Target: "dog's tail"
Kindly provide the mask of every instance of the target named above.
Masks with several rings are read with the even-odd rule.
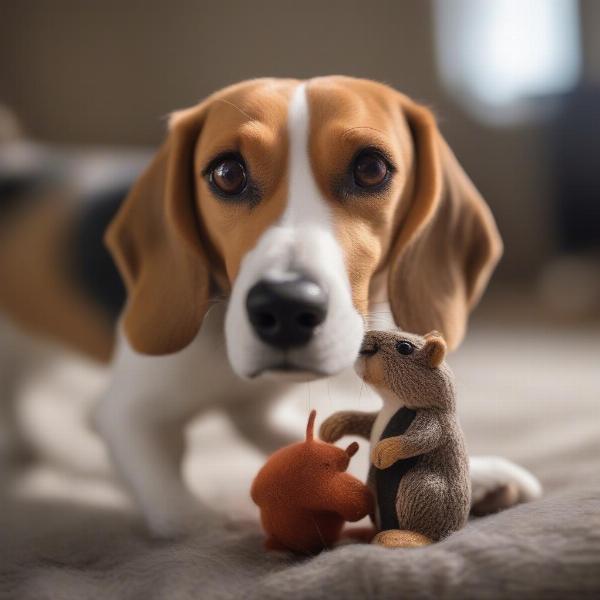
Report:
[[[8,111],[0,109],[0,246],[0,279],[4,284],[0,289],[0,312],[25,329],[39,336],[52,339],[95,358],[106,360],[111,355],[114,339],[114,325],[125,300],[125,290],[113,261],[103,243],[104,232],[148,158],[148,153],[115,150],[105,151],[94,149],[83,152],[29,141],[19,133],[20,129]]]
[[[44,182],[49,180],[50,174],[50,163],[48,153],[40,146],[26,140],[23,129],[15,113],[7,107],[0,105],[0,226],[21,209],[28,205],[28,200],[35,196],[35,190]]]

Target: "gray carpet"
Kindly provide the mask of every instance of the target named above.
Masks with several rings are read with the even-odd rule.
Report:
[[[29,435],[46,460],[3,479],[0,518],[0,599],[83,599],[342,598],[600,598],[600,332],[599,328],[561,329],[543,327],[524,330],[497,325],[475,325],[466,344],[451,360],[457,376],[462,421],[472,454],[499,454],[523,464],[541,478],[546,491],[543,499],[496,515],[471,521],[467,528],[435,546],[413,551],[392,551],[364,545],[348,545],[304,561],[263,551],[256,511],[248,497],[249,485],[262,460],[258,453],[239,440],[223,417],[215,414],[190,429],[190,454],[184,474],[201,497],[222,509],[233,523],[196,533],[183,542],[157,542],[145,537],[138,518],[112,477],[101,446],[86,426],[86,413],[106,374],[71,360],[32,380],[23,409]],[[319,421],[338,407],[370,409],[376,400],[352,375],[345,375],[335,381],[299,386],[274,417],[300,434],[309,407],[317,407]],[[351,470],[361,476],[367,467],[365,444]]]

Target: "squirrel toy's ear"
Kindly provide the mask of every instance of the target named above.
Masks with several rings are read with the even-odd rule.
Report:
[[[428,358],[430,366],[433,368],[437,368],[444,360],[446,354],[447,348],[446,342],[439,332],[433,331],[424,336],[425,338],[425,344],[423,348],[423,351]]]
[[[306,441],[313,441],[314,437],[314,424],[316,416],[316,410],[313,409],[310,413],[308,420],[306,432]]]

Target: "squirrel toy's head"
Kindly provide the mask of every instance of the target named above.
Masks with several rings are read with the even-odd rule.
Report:
[[[314,439],[314,426],[316,411],[312,410],[308,420],[305,440],[285,447],[275,452],[259,472],[253,484],[252,495],[255,502],[260,506],[275,502],[315,510],[328,510],[335,494],[362,493],[363,484],[346,472],[351,458],[358,450],[359,446],[357,442],[353,442],[345,449]]]
[[[433,331],[424,336],[401,332],[379,331],[369,331],[365,335],[355,367],[357,374],[368,384],[384,397],[390,393],[409,408],[452,408],[454,403],[453,375],[444,361],[446,353],[446,344],[440,333]]]

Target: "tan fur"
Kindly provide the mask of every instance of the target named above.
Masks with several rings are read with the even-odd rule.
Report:
[[[196,107],[174,114],[167,139],[151,165],[138,181],[107,232],[106,241],[127,284],[129,298],[124,317],[124,328],[133,347],[142,353],[163,354],[180,350],[192,340],[198,331],[216,285],[220,288],[220,293],[227,293],[245,253],[253,247],[261,233],[283,213],[285,202],[285,165],[287,146],[285,135],[286,108],[294,83],[289,81],[263,80],[242,83],[215,94]],[[250,170],[263,187],[265,200],[255,207],[224,202],[210,194],[202,171],[219,152],[233,150],[242,153]]]
[[[66,200],[68,192],[58,190],[55,195],[38,198],[32,205],[3,224],[0,234],[0,300],[0,310],[27,332],[38,334],[60,342],[97,360],[106,361],[110,358],[114,341],[113,325],[108,317],[80,289],[68,273],[68,265],[71,261],[69,243],[73,214],[70,204]]]
[[[392,242],[397,214],[406,209],[406,190],[409,183],[413,156],[413,143],[395,91],[385,86],[373,82],[342,77],[329,77],[313,80],[309,87],[309,98],[311,113],[311,161],[317,182],[334,215],[336,232],[344,251],[352,286],[354,303],[358,310],[366,314],[369,303],[369,286],[373,275],[382,265]],[[376,146],[394,158],[398,168],[390,188],[376,197],[359,197],[341,202],[335,191],[336,178],[346,172],[356,152],[363,148]]]
[[[310,84],[311,121],[311,156],[317,180],[323,192],[330,199],[339,238],[345,251],[355,305],[364,313],[368,305],[369,287],[374,274],[379,270],[388,269],[390,302],[396,322],[402,328],[422,334],[434,328],[441,331],[452,349],[462,340],[469,311],[477,302],[502,251],[502,244],[489,210],[445,143],[429,110],[388,87],[374,82],[343,77],[314,79]],[[397,170],[390,188],[376,198],[356,199],[343,203],[335,196],[333,175],[342,172],[358,148],[376,146],[394,158]]]
[[[441,330],[452,348],[461,340],[468,312],[478,298],[502,249],[491,214],[442,140],[431,113],[385,85],[343,77],[326,77],[309,81],[308,96],[311,114],[310,155],[316,179],[333,212],[335,232],[343,248],[355,307],[365,315],[368,310],[370,286],[375,273],[388,270],[390,300],[395,320],[404,327],[419,332],[435,327]],[[141,177],[108,231],[107,241],[126,282],[130,294],[123,325],[131,343],[141,353],[160,354],[176,351],[188,344],[197,333],[215,290],[226,295],[235,279],[242,258],[265,230],[282,214],[286,203],[287,159],[286,115],[290,95],[298,82],[290,80],[256,80],[239,84],[215,94],[196,107],[174,114],[166,142],[145,174]],[[222,150],[240,150],[263,191],[263,199],[255,208],[222,201],[212,196],[201,173],[208,161]],[[390,188],[376,197],[341,199],[335,196],[335,181],[346,171],[356,150],[368,146],[381,147],[393,158],[397,169]]]
[[[443,333],[451,349],[460,342],[468,313],[480,296],[502,249],[492,216],[441,137],[431,112],[383,84],[344,77],[323,77],[308,82],[308,98],[311,112],[310,155],[315,178],[333,213],[335,231],[343,249],[355,307],[367,315],[370,291],[375,275],[388,275],[390,304],[398,325],[420,333],[436,327]],[[246,253],[285,210],[287,191],[287,106],[297,80],[264,79],[245,82],[223,89],[196,106],[173,114],[167,138],[149,168],[140,178],[109,229],[106,240],[128,288],[128,302],[124,315],[125,330],[133,347],[145,354],[163,354],[181,349],[195,337],[213,295],[227,295]],[[3,244],[4,288],[0,302],[9,315],[29,329],[54,337],[96,357],[106,359],[112,350],[113,334],[105,316],[85,299],[74,285],[65,280],[61,263],[69,258],[60,254],[68,236],[67,227],[57,228],[56,222],[69,222],[68,205],[55,206],[34,211]],[[263,201],[253,207],[222,202],[211,195],[201,174],[208,161],[222,150],[240,150],[263,191]],[[376,197],[341,199],[335,196],[335,179],[346,171],[356,150],[374,145],[387,150],[397,167],[390,189]],[[15,256],[35,262],[27,269]]]

